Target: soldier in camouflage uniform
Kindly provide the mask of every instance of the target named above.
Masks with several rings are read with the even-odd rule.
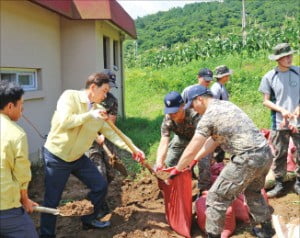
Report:
[[[175,166],[178,162],[181,155],[193,136],[197,125],[200,119],[200,115],[193,110],[190,109],[184,110],[184,103],[181,96],[178,92],[174,92],[174,91],[167,94],[164,99],[165,105],[165,116],[161,125],[161,138],[157,153],[156,165],[154,166],[159,170],[166,166],[171,167]],[[199,173],[199,181],[198,187],[200,191],[208,190],[210,186],[210,162],[209,158],[208,158],[201,161]],[[170,142],[170,138],[172,133],[175,134]]]
[[[297,167],[296,172],[296,181],[294,187],[296,193],[300,195],[300,113],[300,67],[292,65],[293,54],[294,52],[288,43],[281,43],[274,47],[274,54],[269,56],[269,59],[277,61],[277,67],[268,72],[262,79],[260,84],[259,91],[263,93],[263,105],[271,109],[272,121],[271,141],[273,146],[275,149],[274,168],[273,169],[275,176],[276,183],[274,188],[267,193],[268,197],[276,197],[284,194],[284,185],[283,180],[287,172],[287,160],[289,139],[292,138],[298,152],[296,158]]]
[[[114,178],[114,171],[112,167],[109,163],[109,159],[103,148],[101,144],[103,143],[105,139],[103,135],[102,140],[94,141],[91,147],[87,153],[87,156],[94,162],[98,169],[101,174],[104,178],[109,184]],[[117,117],[118,109],[118,102],[116,97],[112,93],[108,92],[106,99],[100,103],[106,109],[109,119],[115,122]],[[115,82],[116,78],[115,74],[110,70],[106,70],[101,73],[107,74],[109,77],[109,81],[110,87],[117,87]],[[110,211],[107,201],[106,200],[103,204],[102,208],[99,213],[98,218],[102,217],[109,213]],[[115,146],[109,140],[105,140],[105,143],[110,150],[111,151],[115,151]]]
[[[256,236],[262,238],[271,238],[274,234],[271,222],[271,212],[266,202],[261,193],[265,179],[272,162],[272,155],[270,149],[266,140],[248,116],[244,112],[231,102],[213,99],[211,91],[202,86],[198,85],[192,87],[188,92],[188,101],[186,108],[192,106],[202,117],[197,126],[195,134],[193,138],[183,153],[177,166],[171,172],[172,177],[188,166],[193,158],[199,160],[216,148],[216,146],[220,146],[224,151],[233,155],[230,162],[226,166],[208,192],[206,204],[207,208],[206,213],[206,230],[209,237],[219,237],[223,229],[225,220],[225,214],[227,209],[235,198],[243,191],[251,214],[254,220],[255,225],[261,223],[261,228],[253,227],[253,231]]]

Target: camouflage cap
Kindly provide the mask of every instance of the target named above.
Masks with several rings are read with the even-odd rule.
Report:
[[[226,66],[224,65],[219,65],[221,66],[217,66],[215,70],[215,74],[214,77],[217,78],[221,78],[225,76],[230,75],[234,72]]]
[[[269,59],[272,60],[277,60],[283,57],[288,55],[292,55],[295,52],[288,43],[281,43],[277,45],[273,48],[273,54],[271,55],[269,55]]]

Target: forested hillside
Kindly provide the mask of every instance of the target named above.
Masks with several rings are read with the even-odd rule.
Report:
[[[236,34],[240,34],[241,30],[242,0],[224,0],[224,2],[209,2],[188,4],[183,8],[174,8],[166,12],[161,12],[140,18],[135,21],[138,34],[137,46],[139,51],[143,51],[149,49],[164,46],[169,47],[178,42],[186,42],[194,38],[206,39],[216,37],[217,35]],[[247,30],[256,27],[263,28],[268,30],[273,29],[279,29],[287,19],[292,18],[299,20],[300,2],[296,0],[245,0],[246,17],[247,25]]]

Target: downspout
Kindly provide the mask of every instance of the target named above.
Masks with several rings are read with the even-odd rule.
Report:
[[[123,53],[123,49],[124,35],[121,34],[120,37],[120,56],[121,74],[121,118],[124,119],[126,118],[125,109],[125,81],[124,66]]]

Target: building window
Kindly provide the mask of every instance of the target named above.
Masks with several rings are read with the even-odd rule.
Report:
[[[103,54],[104,64],[104,68],[110,68],[110,41],[109,37],[104,36],[103,39]]]
[[[38,80],[37,76],[38,74],[36,69],[15,68],[0,68],[0,80],[7,80],[13,82],[14,82],[20,86],[26,91],[33,91],[38,90]]]
[[[119,46],[118,41],[114,40],[113,43],[113,62],[114,66],[120,67],[119,66]]]

